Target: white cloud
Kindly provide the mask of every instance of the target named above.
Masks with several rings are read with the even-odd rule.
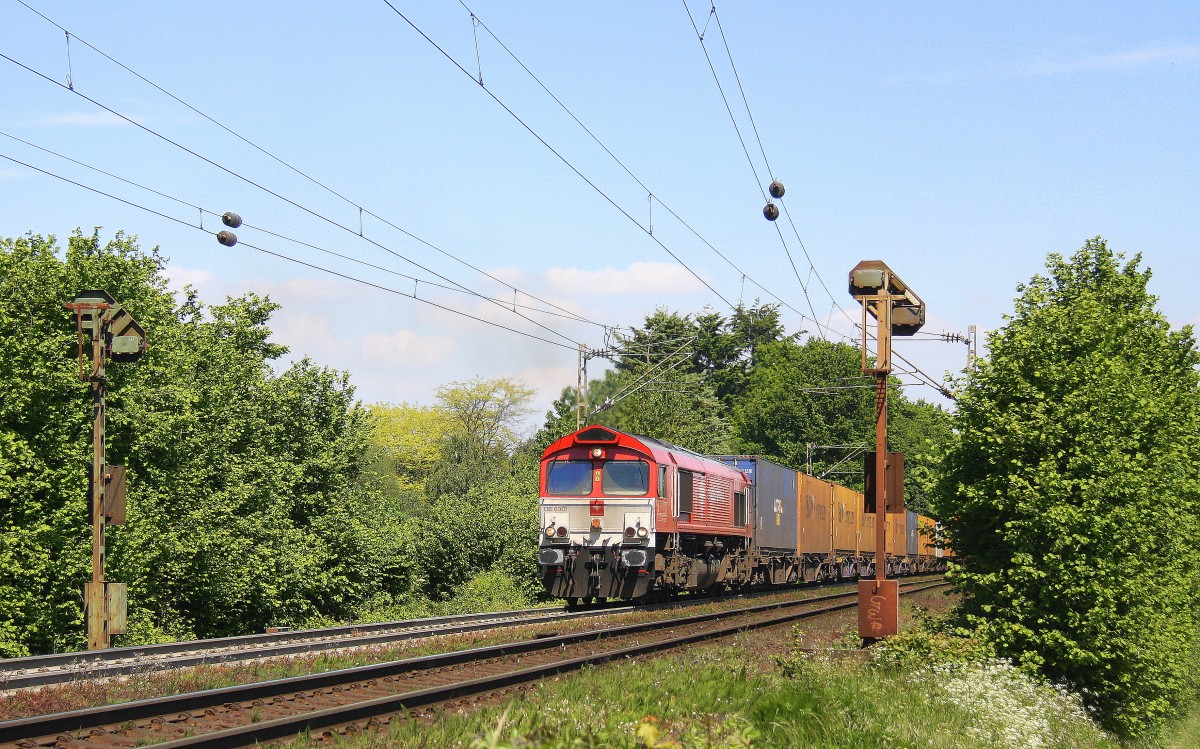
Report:
[[[212,272],[204,269],[192,269],[175,266],[170,266],[167,271],[168,279],[168,287],[174,291],[178,292],[183,290],[184,286],[189,285],[199,287],[208,283],[214,278]]]
[[[322,364],[343,360],[356,347],[353,339],[334,333],[334,328],[327,317],[292,307],[280,311],[271,319],[272,340],[288,347],[291,353],[297,357],[307,356]]]
[[[423,336],[408,330],[396,330],[390,333],[372,333],[363,337],[359,345],[363,360],[372,365],[415,367],[430,367],[444,362],[455,353],[457,346],[454,339],[442,336]]]
[[[551,268],[546,271],[547,280],[555,291],[575,295],[612,294],[617,295],[687,293],[698,291],[703,285],[684,268],[674,264],[654,262],[635,262],[625,269],[611,268],[595,271],[567,268]]]
[[[1005,79],[1039,77],[1088,72],[1124,72],[1153,67],[1188,65],[1200,61],[1200,45],[1160,45],[1137,49],[1099,53],[1082,51],[1071,54],[1050,55],[973,68],[951,68],[938,72],[921,75],[904,76],[896,79],[896,83],[916,81],[936,83],[968,83]]]
[[[1109,71],[1118,72],[1153,66],[1184,64],[1200,59],[1200,45],[1186,46],[1163,46],[1099,54],[1081,52],[1072,56],[1029,61],[1013,66],[1009,73],[1009,77],[1031,77],[1093,71]]]

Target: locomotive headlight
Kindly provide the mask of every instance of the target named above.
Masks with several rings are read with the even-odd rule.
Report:
[[[555,534],[555,529],[553,525],[552,525],[545,528],[545,535],[548,537],[553,537]]]
[[[625,528],[625,536],[632,538],[637,531],[633,526]]]
[[[637,536],[642,539],[648,538],[649,533],[648,528],[644,527],[637,527]]]
[[[558,537],[563,538],[568,535],[568,528],[565,526],[559,526],[556,531]]]

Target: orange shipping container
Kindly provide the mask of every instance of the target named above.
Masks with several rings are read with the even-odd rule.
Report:
[[[859,546],[858,536],[859,522],[863,504],[862,495],[848,488],[838,485],[833,485],[833,538],[834,548],[840,552],[857,553]]]
[[[799,524],[800,552],[808,554],[829,554],[832,550],[833,522],[833,514],[831,510],[834,489],[832,484],[804,474],[800,474],[799,509]]]
[[[859,522],[858,539],[859,552],[866,554],[874,554],[876,547],[876,519],[875,515],[862,512],[861,502],[858,507]]]
[[[936,525],[933,519],[919,514],[918,519],[918,553],[922,556],[935,556],[936,548],[934,534]]]

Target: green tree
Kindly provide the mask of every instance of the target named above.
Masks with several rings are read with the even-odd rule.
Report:
[[[431,468],[426,485],[426,492],[434,498],[450,495],[461,497],[467,495],[471,489],[511,470],[511,457],[523,440],[521,432],[522,420],[532,412],[528,405],[535,392],[521,383],[507,378],[486,379],[476,378],[466,382],[452,382],[437,389],[438,408],[446,415],[448,427],[436,442],[440,459]]]
[[[668,371],[656,375],[653,381],[647,382],[623,402],[622,417],[619,428],[634,433],[662,439],[699,452],[713,454],[728,453],[731,448],[732,431],[724,415],[726,410],[711,385],[696,373]],[[597,421],[608,425],[607,414],[601,414]]]
[[[927,516],[936,516],[935,505],[933,498],[943,448],[951,438],[951,414],[938,405],[921,400],[914,401],[902,396],[897,389],[893,389],[889,399],[889,449],[905,454],[904,497],[906,508]]]
[[[867,445],[874,435],[875,399],[869,381],[861,376],[861,352],[853,346],[812,338],[802,343],[789,339],[760,346],[756,365],[750,372],[746,395],[734,405],[733,418],[741,451],[763,455],[787,465],[804,468],[808,454],[807,445]],[[827,448],[814,453],[814,473],[831,468],[846,455],[843,449]],[[849,464],[861,466],[861,459]]]
[[[990,357],[962,387],[937,495],[939,511],[962,565],[954,575],[965,596],[962,615],[995,642],[1000,652],[1083,691],[1085,701],[1106,726],[1124,736],[1144,736],[1195,697],[1200,621],[1200,479],[1195,468],[1200,462],[1200,359],[1190,327],[1173,332],[1146,289],[1151,272],[1139,270],[1140,255],[1126,263],[1097,237],[1068,259],[1051,253],[1046,272],[1022,286],[1006,326],[989,337]]]
[[[33,235],[0,241],[0,333],[8,365],[0,373],[7,396],[0,403],[0,653],[19,654],[76,648],[83,642],[80,591],[91,570],[85,470],[90,463],[91,405],[89,385],[78,380],[74,323],[62,304],[84,289],[106,288],[143,324],[152,345],[136,364],[112,363],[108,378],[108,461],[129,468],[128,523],[109,532],[108,579],[129,583],[131,640],[220,635],[257,630],[269,623],[301,623],[314,616],[345,617],[363,598],[407,587],[385,499],[361,470],[370,442],[368,414],[356,403],[347,376],[302,359],[276,375],[273,366],[286,350],[270,342],[269,319],[278,306],[254,294],[206,308],[190,290],[179,303],[167,289],[158,252],[139,250],[134,239],[120,234],[108,243],[76,233],[61,253],[53,239]]]
[[[381,470],[394,478],[397,491],[408,494],[424,495],[425,480],[441,459],[441,447],[455,427],[452,417],[443,406],[424,406],[403,403],[399,404],[375,404],[369,409],[373,420],[372,446],[381,463]]]
[[[62,306],[84,289],[106,288],[125,304],[146,327],[155,327],[172,316],[171,304],[162,297],[161,261],[156,252],[142,253],[121,233],[104,247],[97,236],[75,234],[61,257],[53,239],[31,234],[17,238],[0,238],[0,333],[5,361],[0,373],[4,394],[0,405],[0,655],[21,655],[79,647],[83,642],[81,588],[90,573],[90,545],[87,527],[86,472],[91,460],[91,386],[79,380],[74,321]],[[131,366],[110,367],[110,417],[119,420],[121,387],[130,380]],[[115,436],[109,443],[110,462],[117,463],[129,444]]]

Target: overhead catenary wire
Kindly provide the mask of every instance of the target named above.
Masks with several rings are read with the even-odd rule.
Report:
[[[372,282],[361,279],[240,240],[237,246],[243,246],[256,251],[356,283],[417,301],[453,314],[529,338],[574,351],[574,346],[566,344],[503,325],[417,296]],[[209,234],[206,230],[187,221],[58,174],[49,171],[7,155],[0,153],[0,158],[94,193],[148,213],[204,233]]]
[[[243,226],[282,240],[312,249],[317,251],[355,264],[427,286],[450,292],[478,296],[473,292],[465,291],[458,287],[439,283],[407,274],[317,245],[246,221]],[[86,163],[0,130],[0,135],[111,178],[208,215],[219,218],[221,213],[198,205]],[[522,309],[598,326],[609,331],[612,327],[570,315],[566,315],[553,309],[545,309],[484,296],[487,301],[508,306],[516,305]]]
[[[369,237],[363,236],[353,229],[308,207],[288,198],[256,181],[241,174],[152,129],[130,117],[76,90],[71,90],[72,93],[169,144],[264,192],[298,209],[372,245],[446,282],[456,286],[484,301],[490,301],[487,297],[405,256]],[[61,88],[67,87],[43,73],[0,52],[0,57],[21,68]],[[512,313],[545,330],[577,345],[573,339],[513,310]],[[500,303],[502,309],[509,309],[504,304]]]
[[[716,23],[736,82],[753,132],[768,173],[774,177],[774,173],[772,169],[739,74],[725,33],[716,8],[715,2],[711,2],[711,14]],[[812,275],[815,275],[828,296],[834,301],[833,295],[814,263],[801,237],[785,201],[780,198],[780,204],[783,208],[784,214],[809,265],[810,277],[809,282],[800,282],[807,298],[808,287]],[[782,230],[780,230],[781,240],[795,271],[795,264],[785,242],[782,237]]]
[[[473,28],[482,28],[504,51],[555,103],[571,119],[646,193],[652,206],[655,201],[689,232],[711,250],[745,280],[749,281],[766,294],[804,320],[810,320],[821,330],[821,321],[810,304],[809,315],[802,312],[748,274],[712,243],[668,204],[618,157],[607,144],[573,112],[475,12],[462,0],[457,0],[470,16]],[[653,226],[650,222],[645,230],[653,235]],[[852,337],[837,331],[831,331],[846,338]],[[793,261],[793,271],[798,274]],[[810,257],[810,270],[812,265]]]
[[[392,254],[401,259],[411,263],[417,267],[432,273],[429,269],[422,266],[384,246],[373,240],[371,240],[363,236],[363,232],[361,218],[364,214],[372,217],[411,237],[415,240],[424,244],[432,249],[448,256],[465,264],[478,272],[488,275],[486,272],[482,271],[454,256],[416,236],[409,233],[407,231],[376,214],[370,211],[366,211],[362,206],[324,184],[301,171],[287,162],[274,155],[240,135],[215,120],[189,104],[188,104],[178,97],[177,97],[151,81],[144,76],[121,63],[97,48],[76,36],[76,39],[98,53],[142,80],[153,86],[167,95],[179,102],[193,111],[197,112],[201,116],[211,121],[215,124],[224,129],[245,142],[292,170],[306,179],[311,181],[324,189],[328,190],[332,194],[340,198],[356,208],[358,211],[360,217],[358,229],[357,231],[350,227],[342,224],[320,214],[308,209],[301,205],[292,201],[285,197],[254,181],[240,175],[233,171],[228,169],[213,161],[173,141],[158,133],[123,115],[88,97],[78,93],[72,86],[65,87],[73,93],[76,93],[97,106],[111,113],[152,134],[153,134],[171,144],[212,165],[217,168],[221,169],[236,177],[245,181],[259,189],[260,189],[277,198],[326,221],[337,227],[354,235],[359,236],[365,239],[381,249]],[[508,302],[494,299],[483,295],[475,291],[468,289],[464,286],[445,277],[439,274],[435,274],[444,280],[460,288],[465,292],[473,295],[483,300],[500,305],[506,309],[510,308]],[[660,241],[656,237],[655,240],[661,246],[678,261],[687,269],[699,278],[699,280],[727,304],[729,304],[728,300],[726,299],[710,285],[701,278],[684,263],[668,248]],[[49,77],[38,71],[34,70],[6,55],[0,55],[11,62],[49,80],[54,83],[61,86],[61,84]],[[22,0],[17,0],[24,6],[54,25],[61,29],[66,33],[70,35],[71,32],[68,31],[54,22]],[[775,297],[775,298],[786,306],[800,314],[802,318],[806,316],[800,313],[777,296],[772,293],[756,281],[752,279],[747,278],[753,283],[763,289],[763,291]],[[691,231],[699,237],[699,234],[686,222],[681,219],[670,207],[664,204],[663,207],[673,216]],[[534,296],[518,289],[510,284],[495,278],[489,275],[494,280],[512,289],[513,291],[525,294],[533,299],[537,299],[549,305],[551,303],[541,300]],[[606,328],[610,327],[583,318],[574,313],[564,310],[565,313],[572,319],[576,319]],[[605,194],[597,188],[596,188],[605,198],[623,213],[636,224],[638,224],[637,220],[635,219],[626,212],[618,205],[617,205]],[[529,309],[541,312],[545,312],[545,310],[536,310],[535,308],[524,305],[520,305],[512,304],[514,313],[516,307],[519,306],[523,309]],[[812,318],[820,330],[821,324],[815,313],[814,309]],[[407,21],[408,19],[398,12],[391,3],[387,3],[395,12]],[[721,253],[709,243],[701,237],[700,238],[721,256]],[[514,114],[512,115],[524,126],[528,129],[530,128],[519,118]],[[591,185],[592,183],[581,173],[578,175]],[[570,339],[563,336],[555,331],[550,331],[553,333],[570,341]],[[497,102],[508,111],[508,107],[497,99]],[[810,257],[810,271],[815,271],[815,266],[812,265]],[[553,148],[549,149],[557,155],[561,160],[562,158]],[[564,159],[564,163],[565,163],[574,170],[574,167]],[[437,48],[450,59],[448,55],[439,47]],[[351,258],[347,258],[353,262],[361,262]],[[718,27],[720,27],[720,22],[718,17],[717,19]],[[289,238],[283,237],[289,241],[296,241]],[[418,29],[416,30],[424,36],[423,32]],[[658,200],[658,196],[656,194],[653,199]],[[494,94],[489,91],[489,94],[496,98]],[[938,386],[930,382],[931,386],[938,387]],[[423,283],[432,284],[432,282],[426,281]],[[897,356],[907,362],[907,359]],[[818,279],[820,279],[820,274],[817,272]],[[795,226],[793,221],[793,230],[795,230]],[[533,321],[529,320],[535,324],[540,324]],[[823,279],[821,279],[822,285],[824,285]],[[433,44],[436,48],[439,45]],[[487,33],[491,33],[490,28]],[[828,294],[828,289],[826,286],[826,291]],[[715,5],[713,9],[715,14]],[[428,40],[428,36],[424,37]],[[533,133],[536,137],[537,133]],[[802,282],[802,286],[806,285]],[[843,309],[843,314],[846,314]],[[728,51],[728,44],[727,46],[727,53]],[[513,113],[509,110],[511,115]],[[761,145],[761,138],[760,140],[760,147]],[[550,146],[546,144],[548,148]],[[807,256],[807,251],[805,251],[805,252]],[[811,273],[810,275],[810,281],[811,279]],[[521,317],[525,317],[522,314]],[[811,307],[811,299],[810,302]]]
[[[712,76],[734,129],[743,152],[752,171],[756,185],[765,200],[769,198],[749,150],[713,62],[704,42],[704,33],[698,27],[686,0],[682,0],[685,11],[695,32]],[[806,285],[801,278],[781,229],[776,225],[776,229],[786,256],[804,295],[819,333],[823,339],[826,335],[822,329]],[[744,104],[752,125],[769,174],[771,174],[768,160],[750,110],[748,101],[734,66],[734,72]],[[716,19],[723,39],[724,35],[716,10],[715,3],[712,3],[710,16]],[[725,46],[732,67],[734,62],[726,40]],[[814,269],[810,258],[810,268]]]
[[[647,230],[640,222],[556,149],[485,85],[478,82],[465,67],[388,0],[382,0],[388,7],[459,70],[478,84],[497,104],[566,166],[631,222],[640,228],[653,241],[711,292],[732,308],[734,305],[663,242]]]
[[[635,394],[655,381],[657,377],[676,368],[688,360],[686,356],[681,356],[673,363],[667,366],[670,357],[666,357],[663,361],[640,373],[632,381],[628,383],[617,393],[610,397],[587,415],[591,416],[608,409],[625,398]],[[675,356],[680,354],[686,346],[691,344],[690,340],[670,355]]]
[[[745,106],[746,112],[756,137],[764,163],[769,173],[773,174],[768,158],[756,125],[735,63],[715,5],[715,0],[710,0],[711,16],[716,23],[728,56],[731,67]],[[809,262],[810,271],[814,273],[826,293],[854,328],[861,327],[844,309],[837,305],[832,293],[814,263],[800,236],[798,229],[785,202],[781,198],[780,203],[783,208],[783,213],[796,236],[798,242],[806,258]],[[703,33],[697,29],[690,9],[687,5],[687,0],[683,0],[684,6],[692,23],[693,29],[696,31],[721,95],[739,138],[742,143],[743,149],[749,159],[749,153],[720,83],[718,76],[705,47],[703,41]],[[893,355],[911,366],[915,371],[911,373],[919,378],[927,378],[927,384],[937,390],[943,395],[953,400],[954,396],[946,389],[900,354],[893,351]],[[754,167],[751,158],[751,164],[758,187],[762,191],[762,181],[758,177],[757,171]],[[808,300],[807,285],[801,281],[801,286],[805,293]],[[869,339],[870,331],[864,331]],[[788,258],[792,259],[789,251]],[[779,233],[782,241],[782,232]],[[786,251],[786,241],[784,245]]]
[[[354,200],[251,140],[97,47],[73,34],[76,40],[127,72],[204,119],[311,183],[355,208],[359,215],[359,236],[363,236],[362,216],[367,215],[411,239],[515,292],[521,293],[538,302],[557,309],[564,314],[574,316],[582,321],[600,325],[549,301],[536,296],[515,286],[392,222],[388,219],[366,208]],[[72,35],[70,31],[23,0],[16,0],[23,6],[68,35],[68,40]]]

